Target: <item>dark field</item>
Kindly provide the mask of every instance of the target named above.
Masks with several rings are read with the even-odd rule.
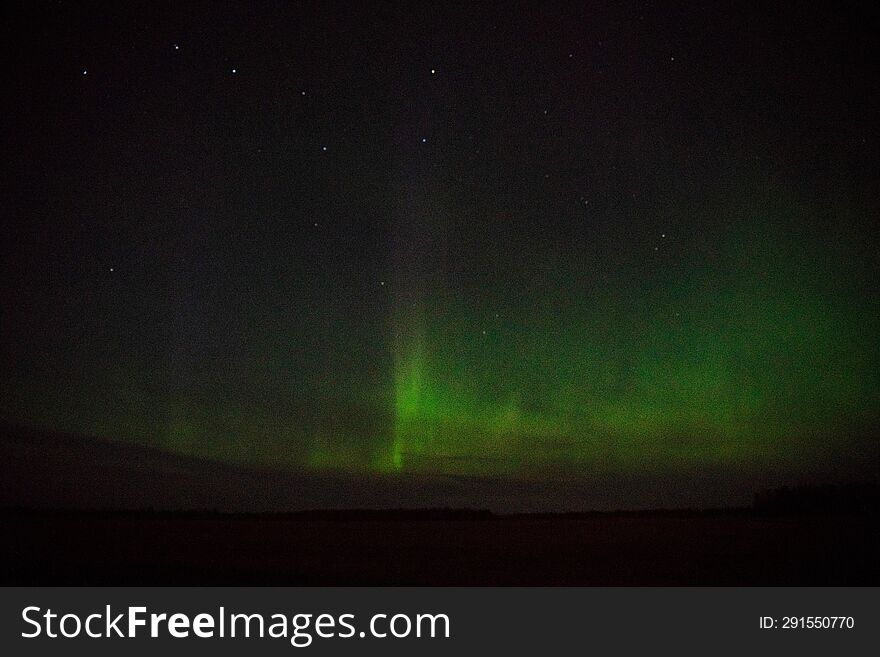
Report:
[[[3,537],[0,558],[3,585],[641,585],[880,585],[878,565],[878,518],[874,515],[833,515],[762,517],[750,512],[569,517],[500,516],[468,519],[405,518],[317,519],[299,517],[131,512],[10,512],[3,515]]]

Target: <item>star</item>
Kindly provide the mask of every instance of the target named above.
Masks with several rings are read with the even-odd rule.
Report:
[[[114,272],[114,268],[112,267],[110,267],[109,270],[111,273]]]
[[[237,73],[237,69],[233,68],[231,72],[233,73],[231,74],[235,74]]]
[[[426,138],[422,138],[421,141],[422,143],[426,143],[427,139],[426,141]]]
[[[326,152],[328,150],[327,146],[322,146],[322,151]]]
[[[431,71],[431,73],[432,75],[436,73],[436,70],[432,68]]]
[[[178,44],[173,44],[174,51],[175,50],[179,50],[180,48]]]
[[[87,75],[88,71],[84,69],[82,72],[83,77],[84,76]]]

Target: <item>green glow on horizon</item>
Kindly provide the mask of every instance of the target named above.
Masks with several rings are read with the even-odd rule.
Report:
[[[798,219],[807,209],[768,210],[760,222],[747,211],[715,223],[651,269],[643,262],[653,251],[643,243],[599,245],[597,259],[608,258],[608,267],[593,263],[581,273],[577,250],[523,252],[518,268],[471,294],[451,292],[442,276],[414,286],[392,302],[378,349],[351,363],[362,335],[346,325],[326,341],[335,349],[339,336],[349,349],[325,363],[302,365],[284,357],[302,347],[283,343],[258,367],[240,366],[259,385],[261,372],[270,371],[282,404],[246,394],[228,382],[214,386],[209,375],[183,380],[157,405],[122,365],[110,377],[95,370],[93,378],[113,385],[83,395],[68,407],[58,403],[49,417],[57,427],[115,439],[128,430],[128,439],[196,457],[290,468],[360,472],[542,476],[703,468],[718,465],[816,464],[851,438],[875,436],[880,423],[880,313],[876,284],[879,264],[858,218],[844,217],[826,233]],[[13,394],[21,416],[40,416],[41,381],[27,379]],[[536,285],[510,285],[521,272],[535,272]],[[433,268],[417,265],[404,271],[414,279]],[[498,270],[510,263],[509,253],[499,254]]]
[[[716,270],[695,264],[683,276],[663,275],[661,283],[622,302],[614,294],[556,316],[523,305],[510,321],[482,335],[477,318],[489,313],[442,305],[411,315],[410,338],[395,354],[394,423],[390,462],[394,470],[471,473],[525,473],[586,466],[647,467],[658,465],[696,466],[751,461],[776,455],[795,459],[848,431],[864,429],[878,420],[878,346],[865,337],[877,334],[878,318],[860,300],[858,285],[843,262],[824,263],[811,243],[786,244],[779,228],[754,227],[745,221],[747,229],[732,236],[725,261]]]

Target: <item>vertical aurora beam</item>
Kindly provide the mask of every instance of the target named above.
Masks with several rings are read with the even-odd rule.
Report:
[[[442,256],[445,241],[441,218],[438,214],[440,205],[429,171],[419,164],[415,154],[410,154],[400,176],[398,203],[393,220],[393,296],[392,339],[394,400],[393,421],[390,452],[378,466],[385,471],[401,471],[407,464],[407,456],[425,446],[430,428],[422,421],[428,401],[427,341],[429,298],[442,279]]]
[[[420,414],[425,383],[424,361],[421,351],[423,344],[422,339],[416,335],[400,335],[400,349],[395,349],[394,364],[394,387],[395,385],[393,439],[390,458],[390,464],[395,471],[403,468],[406,445],[406,436],[408,428],[416,422]]]

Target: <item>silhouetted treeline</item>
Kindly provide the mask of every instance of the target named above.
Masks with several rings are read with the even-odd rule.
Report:
[[[880,485],[809,485],[781,488],[761,491],[755,495],[753,509],[762,514],[811,514],[876,513],[880,512]]]
[[[408,521],[435,520],[446,521],[469,520],[485,520],[497,517],[491,511],[482,509],[458,508],[400,509],[339,509],[311,510],[291,512],[226,512],[208,509],[182,510],[128,509],[31,509],[19,507],[0,509],[0,515],[46,516],[44,517],[78,515],[100,517],[140,517],[208,518],[273,520],[382,521]]]
[[[751,515],[752,507],[714,508],[705,509],[685,508],[597,511],[504,513],[500,514],[484,509],[458,508],[394,509],[321,509],[287,512],[229,512],[212,509],[179,510],[146,508],[142,509],[123,509],[117,508],[95,509],[33,509],[22,507],[10,508],[0,508],[0,515],[68,516],[73,515],[115,517],[152,517],[250,519],[270,520],[385,521],[423,521],[492,520],[501,518],[522,519],[582,520],[600,518],[631,518],[660,517],[679,518]]]
[[[571,520],[602,518],[689,518],[764,515],[823,514],[880,514],[880,486],[872,484],[864,485],[850,484],[846,485],[808,485],[770,489],[756,493],[751,507],[708,508],[666,508],[631,510],[559,512],[545,512],[498,514],[486,509],[460,508],[336,509],[321,509],[286,512],[229,512],[212,509],[181,510],[144,508],[140,509],[107,508],[103,509],[64,509],[0,508],[0,515],[62,516],[73,515],[118,517],[158,516],[200,518],[219,517],[233,519],[332,521],[480,521],[504,518]]]
[[[671,518],[681,518],[702,517],[747,515],[751,511],[749,507],[731,507],[727,508],[665,508],[643,509],[623,509],[607,511],[601,510],[562,512],[540,512],[505,514],[509,517],[536,519],[572,519],[570,520],[605,518],[644,518],[648,517]]]

